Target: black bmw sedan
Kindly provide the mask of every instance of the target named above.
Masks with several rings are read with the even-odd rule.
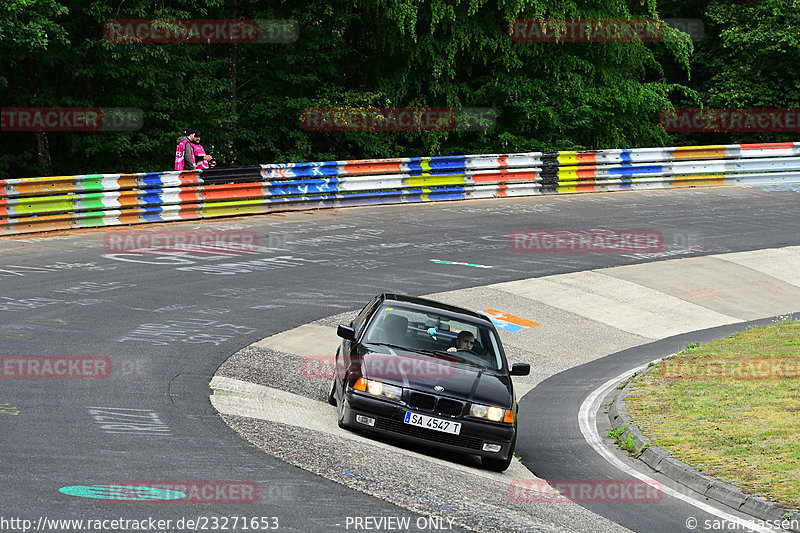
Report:
[[[445,450],[479,455],[484,467],[496,471],[507,469],[513,457],[517,430],[517,407],[511,376],[529,375],[529,364],[515,364],[509,368],[497,331],[487,315],[421,298],[385,293],[377,296],[363,308],[349,326],[340,325],[337,332],[343,341],[336,355],[336,370],[328,401],[337,408],[339,426],[364,432],[380,434]]]

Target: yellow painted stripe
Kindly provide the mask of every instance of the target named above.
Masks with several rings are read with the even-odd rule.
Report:
[[[578,178],[577,169],[571,170],[563,169],[559,169],[557,174],[559,181],[576,181]]]
[[[446,185],[455,184],[462,184],[466,183],[466,177],[462,175],[438,175],[434,177],[429,176],[408,178],[406,182],[408,185],[417,187]]]
[[[251,214],[259,214],[266,211],[265,206],[259,205],[251,205],[247,206],[243,205],[232,205],[228,206],[224,206],[208,208],[208,207],[201,208],[202,216],[207,217],[236,215]]]
[[[577,164],[578,160],[578,153],[573,151],[565,151],[563,152],[559,152],[557,159],[560,165],[573,165]]]

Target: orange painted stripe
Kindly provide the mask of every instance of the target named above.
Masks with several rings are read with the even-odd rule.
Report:
[[[491,309],[485,309],[484,311],[493,317],[503,321],[511,323],[522,326],[529,327],[539,326],[540,324],[536,322],[511,315],[497,310]]]
[[[199,183],[196,171],[191,173],[181,174],[179,178],[182,185],[195,185]]]
[[[596,153],[576,153],[576,159],[579,164],[596,163]]]
[[[138,186],[136,178],[132,177],[121,177],[117,179],[118,186],[122,189],[133,188],[137,188]]]
[[[251,186],[244,188],[223,188],[215,190],[203,190],[201,193],[202,199],[208,201],[214,201],[232,199],[257,198],[264,196],[262,188],[258,186]]]
[[[139,223],[144,221],[141,218],[138,213],[134,212],[132,213],[123,213],[118,216],[117,219],[120,223],[125,224],[134,224]]]
[[[713,146],[697,147],[679,147],[675,148],[673,153],[674,159],[678,160],[700,158],[721,157],[725,157],[725,149],[723,145],[711,145]]]
[[[138,198],[138,191],[125,191],[120,193],[120,195],[117,199],[123,209],[126,208],[136,207],[139,203]]]

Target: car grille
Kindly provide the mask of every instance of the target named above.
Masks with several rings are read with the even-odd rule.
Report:
[[[409,405],[415,408],[428,411],[432,411],[434,408],[436,400],[436,397],[431,395],[414,392],[411,392],[409,400]]]
[[[481,450],[483,441],[478,438],[459,435],[454,435],[418,427],[395,420],[382,417],[377,417],[375,428],[398,434],[421,438],[429,441],[458,446],[469,449]]]
[[[461,416],[464,405],[462,402],[452,400],[444,398],[440,398],[438,401],[436,411],[442,415]]]
[[[408,405],[413,408],[425,411],[433,412],[447,416],[460,416],[464,408],[464,403],[459,401],[453,400],[446,398],[442,398],[432,395],[416,392],[410,392]]]

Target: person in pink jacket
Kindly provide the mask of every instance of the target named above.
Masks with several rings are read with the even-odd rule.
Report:
[[[198,132],[192,142],[191,140],[195,158],[197,158],[196,169],[207,169],[216,165],[216,163],[210,155],[207,155],[203,147],[200,143],[200,137]]]
[[[190,128],[185,131],[184,135],[178,138],[175,157],[175,165],[174,170],[194,170],[198,168],[196,162],[194,149],[192,143],[199,135],[199,131]]]

